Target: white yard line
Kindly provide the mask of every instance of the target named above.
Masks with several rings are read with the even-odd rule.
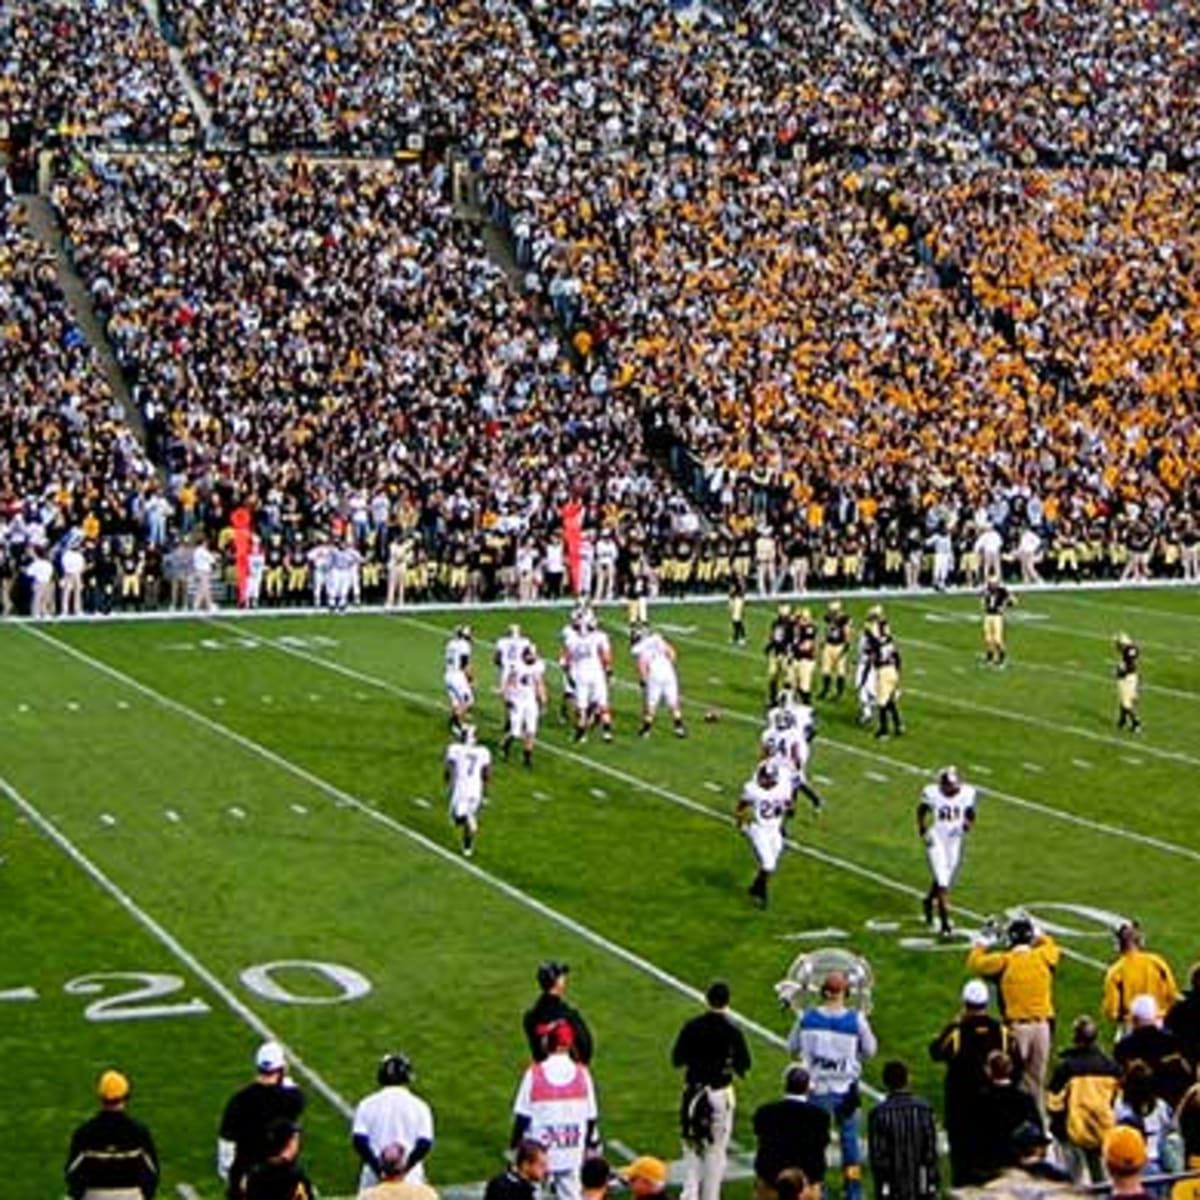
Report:
[[[312,1068],[260,1017],[221,981],[216,975],[87,856],[47,817],[1,775],[0,790],[23,815],[77,867],[114,901],[138,924],[199,979],[249,1028],[262,1040],[284,1043],[289,1065],[299,1074],[347,1120],[353,1119],[354,1107],[318,1073]],[[64,648],[53,639],[39,635],[56,646]]]
[[[1013,793],[993,788],[989,785],[984,789],[987,796],[1014,807],[1111,837],[1137,844],[1200,863],[1200,850],[1106,822],[1096,820]],[[938,767],[920,765],[864,747],[819,735],[819,744],[828,746],[845,754],[899,769],[907,774],[929,778],[936,773]],[[722,712],[727,718],[759,728],[763,724],[761,716],[749,714],[735,708],[723,707]],[[444,627],[413,618],[404,618],[406,624],[443,636],[447,633]],[[705,701],[685,699],[684,703],[703,708]],[[629,682],[628,687],[637,689],[637,685]],[[325,662],[315,657],[310,661]],[[1138,742],[1138,750],[1145,748]]]
[[[105,662],[51,636],[34,626],[23,627],[34,637],[97,672],[141,694],[165,710],[170,711],[235,744],[252,755],[280,769],[339,803],[397,834],[529,910],[563,928],[694,1002],[704,1004],[704,993],[649,960],[534,897],[314,773],[235,730],[170,697]],[[786,1050],[786,1038],[741,1013],[730,1013],[743,1027],[771,1045]],[[132,912],[141,913],[137,906],[72,847],[68,852],[100,882]],[[314,657],[310,660],[384,690],[394,690],[383,682]],[[259,1019],[196,962],[193,969],[254,1020]],[[440,711],[441,705],[423,696],[394,689],[411,702]],[[309,660],[308,652],[264,641],[281,653]],[[345,1104],[326,1084],[317,1089]],[[57,841],[60,836],[45,822],[47,833]],[[263,1038],[279,1040],[263,1025]],[[354,1110],[348,1105],[341,1110],[349,1119]],[[171,938],[163,929],[161,938]],[[180,957],[188,952],[179,947]],[[319,1077],[311,1073],[315,1085]],[[196,961],[188,956],[189,966]]]

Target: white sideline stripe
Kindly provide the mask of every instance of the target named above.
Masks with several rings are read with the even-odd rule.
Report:
[[[1094,819],[1038,801],[987,786],[986,795],[1014,807],[1106,835],[1135,843],[1173,855],[1200,862],[1200,850],[1174,843],[1160,838]],[[908,774],[930,777],[939,768],[927,767],[849,743],[822,736],[820,742],[846,754],[900,769]],[[762,724],[761,718],[734,708],[725,708],[723,713],[731,719],[758,727]],[[406,623],[418,628],[444,635],[446,631],[443,627],[413,618],[405,618]],[[704,702],[685,698],[685,703],[703,707]],[[333,666],[321,659],[314,657],[310,661]],[[638,686],[617,680],[621,684],[634,689]],[[818,782],[832,782],[816,776]],[[712,642],[704,642],[708,645],[720,645]],[[689,638],[694,641],[704,641],[697,638]],[[991,773],[981,769],[980,774]]]
[[[217,609],[215,614],[188,610],[163,610],[39,618],[13,616],[0,619],[0,629],[5,625],[50,628],[58,625],[223,620],[326,617],[334,615],[330,609],[308,606],[244,609],[234,607]],[[831,592],[784,592],[746,597],[750,611],[784,601],[826,601],[831,599],[913,601],[928,598],[970,597],[978,600],[980,588],[957,585],[942,589],[897,587]],[[411,613],[518,612],[522,610],[571,610],[579,603],[573,596],[557,600],[500,600],[467,605],[460,602],[436,601],[390,608],[380,604],[361,605],[349,610],[349,615],[381,615],[400,616]],[[1067,594],[1115,592],[1163,591],[1196,588],[1196,584],[1180,579],[1159,579],[1143,581],[1084,581],[1077,583],[1008,584],[1009,591],[1021,594]],[[679,597],[651,597],[650,604],[686,607],[727,606],[728,595],[723,592]],[[590,602],[593,608],[625,611],[626,599]]]
[[[353,1119],[354,1107],[347,1101],[311,1067],[263,1020],[172,934],[134,900],[10,783],[0,775],[0,789],[23,815],[76,866],[170,953],[199,979],[246,1025],[262,1040],[280,1042],[284,1047],[290,1065],[347,1120]],[[46,641],[69,650],[51,638],[38,634]]]
[[[704,993],[634,952],[469,861],[348,792],[250,738],[161,693],[115,667],[45,633],[40,628],[26,625],[25,630],[32,636],[153,701],[161,707],[198,724],[305,783],[334,800],[402,836],[517,903],[560,926],[693,1001],[704,1004]],[[256,1022],[264,1040],[279,1040],[259,1019],[197,962],[195,968],[242,1015]],[[786,1037],[731,1009],[730,1014],[744,1028],[774,1046],[787,1050]],[[68,852],[132,912],[142,911],[73,847]],[[316,1075],[294,1058],[295,1065],[350,1120],[354,1109]],[[426,708],[440,709],[440,705],[424,696],[396,689],[399,694]],[[264,641],[264,645],[307,661],[308,652]],[[179,945],[144,913],[147,927],[160,932],[165,944]],[[386,690],[393,690],[385,683],[363,675],[361,681]],[[180,946],[178,955],[191,965],[195,960]],[[46,832],[57,841],[61,836],[45,821]],[[28,812],[39,822],[44,821],[30,805]],[[348,674],[351,669],[323,664]],[[63,837],[64,850],[70,845]],[[0,776],[0,787],[7,788]]]
[[[620,769],[550,743],[543,743],[545,752],[565,759],[668,801],[678,806],[729,826],[737,826],[733,815],[713,809],[707,805]],[[443,705],[423,694],[414,692],[332,660],[322,659],[305,650],[274,642],[262,641],[262,645],[387,692],[418,706],[440,712]],[[786,837],[785,844],[796,852],[909,897],[923,898],[926,893],[922,889],[902,882],[846,859]],[[1063,954],[1103,971],[1108,965],[1064,947]],[[981,914],[957,905],[957,911],[977,921],[986,919]],[[461,858],[431,843],[453,862],[463,866]],[[230,729],[230,736],[250,742]],[[412,836],[428,840],[412,831],[406,831]],[[290,763],[290,770],[305,771]],[[265,753],[276,757],[273,752],[260,747]],[[207,718],[194,714],[199,719],[207,722]],[[755,1028],[751,1023],[745,1022],[748,1028]],[[376,813],[366,805],[367,812]],[[408,621],[419,626],[422,622]]]
[[[912,687],[904,689],[910,694],[950,706],[1044,729],[1056,734],[1068,734],[1099,743],[1121,747],[1127,746],[1126,740],[1078,726],[1055,723],[1017,711],[979,704],[921,688]],[[1139,743],[1139,750],[1152,756],[1193,766],[1200,766],[1200,758],[1182,752]],[[745,658],[747,652],[710,639],[689,635],[681,635],[681,639]],[[406,623],[433,628],[421,622],[410,620]],[[920,674],[919,669],[914,668],[912,674]]]
[[[1143,615],[1168,618],[1193,622],[1200,621],[1200,614],[1175,612],[1164,610],[1157,610],[1142,606],[1122,604],[1122,611],[1131,612]],[[1093,601],[1081,598],[1066,596],[1069,602],[1088,608],[1112,612],[1109,606],[1097,604]],[[1183,586],[1188,581],[1179,581]],[[1192,582],[1193,587],[1198,586]]]

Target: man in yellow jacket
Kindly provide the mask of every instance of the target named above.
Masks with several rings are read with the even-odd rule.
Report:
[[[1023,1084],[1044,1110],[1044,1087],[1052,1040],[1052,1026],[1055,1013],[1053,993],[1054,973],[1061,957],[1060,949],[1050,936],[1036,930],[1031,919],[1022,913],[1011,921],[1006,931],[1007,949],[993,950],[986,941],[977,941],[969,952],[966,964],[968,972],[993,980],[997,985],[1002,1013],[1009,1026],[1024,1069]]]
[[[1168,1012],[1180,995],[1170,966],[1162,956],[1145,950],[1142,931],[1136,922],[1124,922],[1117,928],[1116,935],[1119,956],[1107,969],[1104,981],[1103,1008],[1105,1016],[1120,1027],[1121,1032],[1128,1032],[1131,1024],[1131,1006],[1134,998],[1143,994],[1153,996],[1159,1013]]]

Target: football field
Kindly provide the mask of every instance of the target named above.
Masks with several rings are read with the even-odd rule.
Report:
[[[385,1051],[406,1051],[439,1126],[428,1174],[438,1187],[472,1184],[500,1169],[526,1049],[520,1027],[540,959],[563,958],[572,966],[570,996],[594,1028],[602,1129],[612,1159],[643,1152],[677,1159],[678,1078],[668,1062],[672,1038],[712,978],[729,979],[756,1064],[740,1091],[736,1141],[750,1149],[749,1112],[778,1093],[789,1019],[772,992],[796,954],[827,944],[851,948],[873,964],[879,1054],[868,1079],[893,1055],[913,1064],[917,1090],[940,1101],[941,1074],[927,1061],[927,1041],[955,1013],[969,934],[985,917],[1024,907],[1059,937],[1067,953],[1057,984],[1060,1025],[1097,1008],[1116,916],[1135,916],[1180,977],[1199,952],[1200,603],[1194,590],[1027,592],[1009,618],[1009,668],[982,667],[978,597],[889,596],[884,602],[903,653],[905,736],[877,742],[858,722],[853,696],[822,703],[810,775],[828,802],[820,822],[799,813],[765,913],[746,898],[754,863],[731,814],[755,760],[764,702],[762,646],[774,605],[750,606],[748,647],[731,646],[725,605],[654,605],[651,620],[678,648],[690,737],[677,741],[662,714],[650,739],[635,737],[639,700],[622,607],[600,612],[616,649],[616,742],[575,745],[557,717],[557,672],[533,770],[497,759],[476,856],[464,860],[446,813],[441,761],[447,742],[441,650],[461,611],[0,626],[0,1044],[7,1084],[0,1114],[0,1193],[12,1200],[57,1196],[70,1129],[92,1111],[96,1075],[113,1064],[133,1078],[133,1113],[151,1125],[163,1160],[164,1195],[219,1196],[213,1165],[216,1125],[225,1099],[250,1077],[253,1048],[268,1036],[284,1041],[309,1099],[303,1159],[325,1195],[351,1194],[356,1176],[348,1119]],[[930,938],[919,912],[928,877],[913,815],[920,788],[950,762],[983,793],[954,898],[957,938]],[[502,717],[490,644],[516,618],[551,658],[565,612],[472,611],[480,738],[496,750]],[[1112,642],[1123,629],[1143,648],[1142,735],[1116,732]],[[847,602],[857,627],[869,601]]]

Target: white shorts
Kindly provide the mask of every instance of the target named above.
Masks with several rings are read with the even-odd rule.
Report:
[[[459,708],[465,708],[473,704],[473,690],[465,672],[461,670],[454,670],[446,673],[444,677],[444,686],[452,706]]]
[[[762,870],[771,872],[775,870],[783,850],[783,839],[782,830],[779,825],[765,825],[756,823],[749,826],[747,834],[757,861]]]
[[[644,705],[646,711],[652,713],[663,703],[671,712],[679,707],[679,692],[678,679],[674,672],[657,674],[652,672],[648,676],[645,683]]]
[[[533,737],[537,734],[539,714],[539,707],[535,699],[534,701],[519,701],[509,706],[509,733],[516,738]]]
[[[451,794],[449,808],[451,816],[455,821],[475,818],[482,806],[483,795],[474,793],[456,793]]]
[[[587,713],[594,707],[603,710],[608,710],[608,685],[606,677],[602,674],[588,674],[575,679],[574,694],[576,707],[583,713]]]
[[[952,885],[960,864],[962,845],[961,839],[945,839],[933,837],[926,845],[927,859],[933,880],[941,888],[948,888]]]

